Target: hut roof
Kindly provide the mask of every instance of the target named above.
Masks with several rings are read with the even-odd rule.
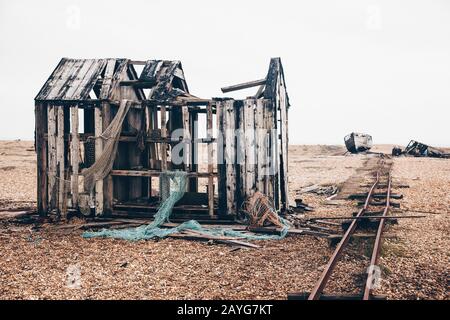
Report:
[[[111,88],[118,81],[129,79],[145,83],[145,88],[151,89],[148,99],[161,99],[178,95],[182,93],[187,93],[188,89],[180,61],[154,60],[145,61],[145,65],[140,77],[136,72],[133,66],[128,59],[78,59],[62,58],[57,66],[35,98],[35,100],[44,101],[62,101],[85,100],[90,98],[90,94],[97,84],[106,84],[98,94],[100,99],[106,99],[110,98]]]

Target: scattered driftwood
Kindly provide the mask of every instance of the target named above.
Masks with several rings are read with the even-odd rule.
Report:
[[[307,229],[289,229],[288,231],[288,235],[308,235],[320,237],[327,237],[330,235],[329,234],[321,232],[311,230]],[[257,228],[253,227],[249,227],[248,230],[252,232],[258,233],[275,234],[281,234],[282,230],[282,228],[269,227],[259,227]]]
[[[305,187],[300,189],[298,193],[300,194],[309,193],[313,193],[319,195],[333,196],[334,195],[338,192],[338,187],[333,185],[326,186],[316,185],[310,185],[312,186]]]
[[[25,210],[11,209],[7,209],[9,210],[4,210],[0,211],[0,220],[10,220],[22,218],[26,216],[33,215],[31,214],[35,213],[35,210]]]

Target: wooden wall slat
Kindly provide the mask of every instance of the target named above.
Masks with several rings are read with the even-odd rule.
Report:
[[[78,177],[79,173],[79,159],[80,155],[79,152],[80,148],[79,141],[79,137],[78,130],[79,132],[79,127],[78,106],[74,106],[70,108],[71,116],[72,130],[70,144],[71,165],[72,169],[71,182],[72,206],[74,208],[78,208],[79,181]]]
[[[248,99],[244,101],[245,134],[245,150],[246,154],[245,175],[245,192],[247,198],[253,195],[255,190],[255,165],[256,161],[255,134],[255,105],[256,101],[253,99]]]
[[[227,193],[227,214],[236,214],[237,210],[235,198],[236,192],[236,158],[235,127],[235,115],[234,100],[229,100],[225,102],[225,107],[224,116],[226,120],[225,154],[226,172],[226,177],[227,181],[226,185]]]
[[[213,146],[212,142],[213,134],[213,120],[212,105],[208,103],[207,107],[207,136],[208,141],[207,151],[208,171],[209,175],[213,173]],[[214,216],[214,179],[212,175],[208,179],[208,209],[210,217]]]
[[[48,183],[47,168],[47,143],[44,137],[46,132],[47,126],[47,105],[39,103],[35,103],[35,144],[37,156],[37,197],[38,215],[46,215],[48,208],[48,196],[47,187]]]
[[[278,88],[280,108],[280,162],[280,199],[283,211],[287,209],[289,205],[288,194],[288,165],[287,161],[288,157],[288,133],[287,110],[287,104],[286,91],[283,78],[281,72],[279,75]]]
[[[102,113],[99,108],[95,108],[94,113],[94,122],[95,138],[96,136],[95,143],[95,159],[96,161],[100,158],[103,151],[103,142],[100,137],[103,132],[103,126]],[[103,214],[104,199],[103,198],[103,180],[98,180],[95,184],[95,208],[96,206],[95,214],[98,216]]]
[[[218,185],[219,214],[220,215],[225,215],[227,212],[227,196],[226,187],[227,183],[226,179],[225,158],[225,134],[226,136],[225,128],[225,124],[224,111],[225,101],[216,101],[216,110],[217,132],[217,157]]]
[[[266,151],[265,138],[266,134],[264,120],[264,104],[262,100],[257,100],[255,114],[255,131],[256,153],[257,154],[256,161],[256,189],[261,192],[265,193],[264,187],[265,185],[264,183],[266,175],[265,172],[265,164],[267,160],[266,155]]]
[[[56,183],[57,179],[57,171],[56,148],[56,139],[57,121],[56,106],[48,106],[48,144],[48,173],[47,171],[48,179],[48,210],[51,211],[57,208],[57,187]]]
[[[66,182],[65,178],[65,159],[64,136],[64,108],[61,106],[56,107],[57,111],[57,126],[56,149],[56,159],[58,179],[58,211],[62,218],[66,218],[67,214],[67,205],[66,190],[65,186]]]

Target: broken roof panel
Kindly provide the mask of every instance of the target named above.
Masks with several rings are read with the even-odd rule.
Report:
[[[62,58],[57,67],[44,85],[35,99],[38,100],[72,100],[87,99],[89,98],[89,94],[93,88],[99,76],[103,71],[107,63],[107,59],[72,59]]]
[[[180,61],[158,60],[148,60],[140,76],[139,80],[155,84],[148,99],[166,100],[175,98],[178,96],[188,92],[187,83],[186,85],[183,69]]]

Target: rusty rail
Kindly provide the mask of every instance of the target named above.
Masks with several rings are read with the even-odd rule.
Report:
[[[356,228],[358,220],[354,219],[347,230],[339,243],[336,248],[333,254],[323,272],[319,280],[309,295],[308,300],[318,300],[322,294],[323,290],[325,287],[344,249],[348,243],[350,239]],[[376,180],[369,190],[364,206],[360,209],[356,216],[360,218],[367,209],[369,205],[370,200],[374,190],[378,184],[380,179],[380,171],[378,171],[376,176]]]
[[[373,250],[367,279],[364,290],[363,300],[369,300],[372,292],[373,274],[374,267],[377,265],[379,254],[381,249],[382,241],[382,235],[384,228],[386,217],[389,211],[390,206],[391,186],[391,182],[392,180],[390,174],[388,178],[387,194],[386,201],[386,205],[383,212],[382,217],[379,222],[379,224],[375,241]]]

